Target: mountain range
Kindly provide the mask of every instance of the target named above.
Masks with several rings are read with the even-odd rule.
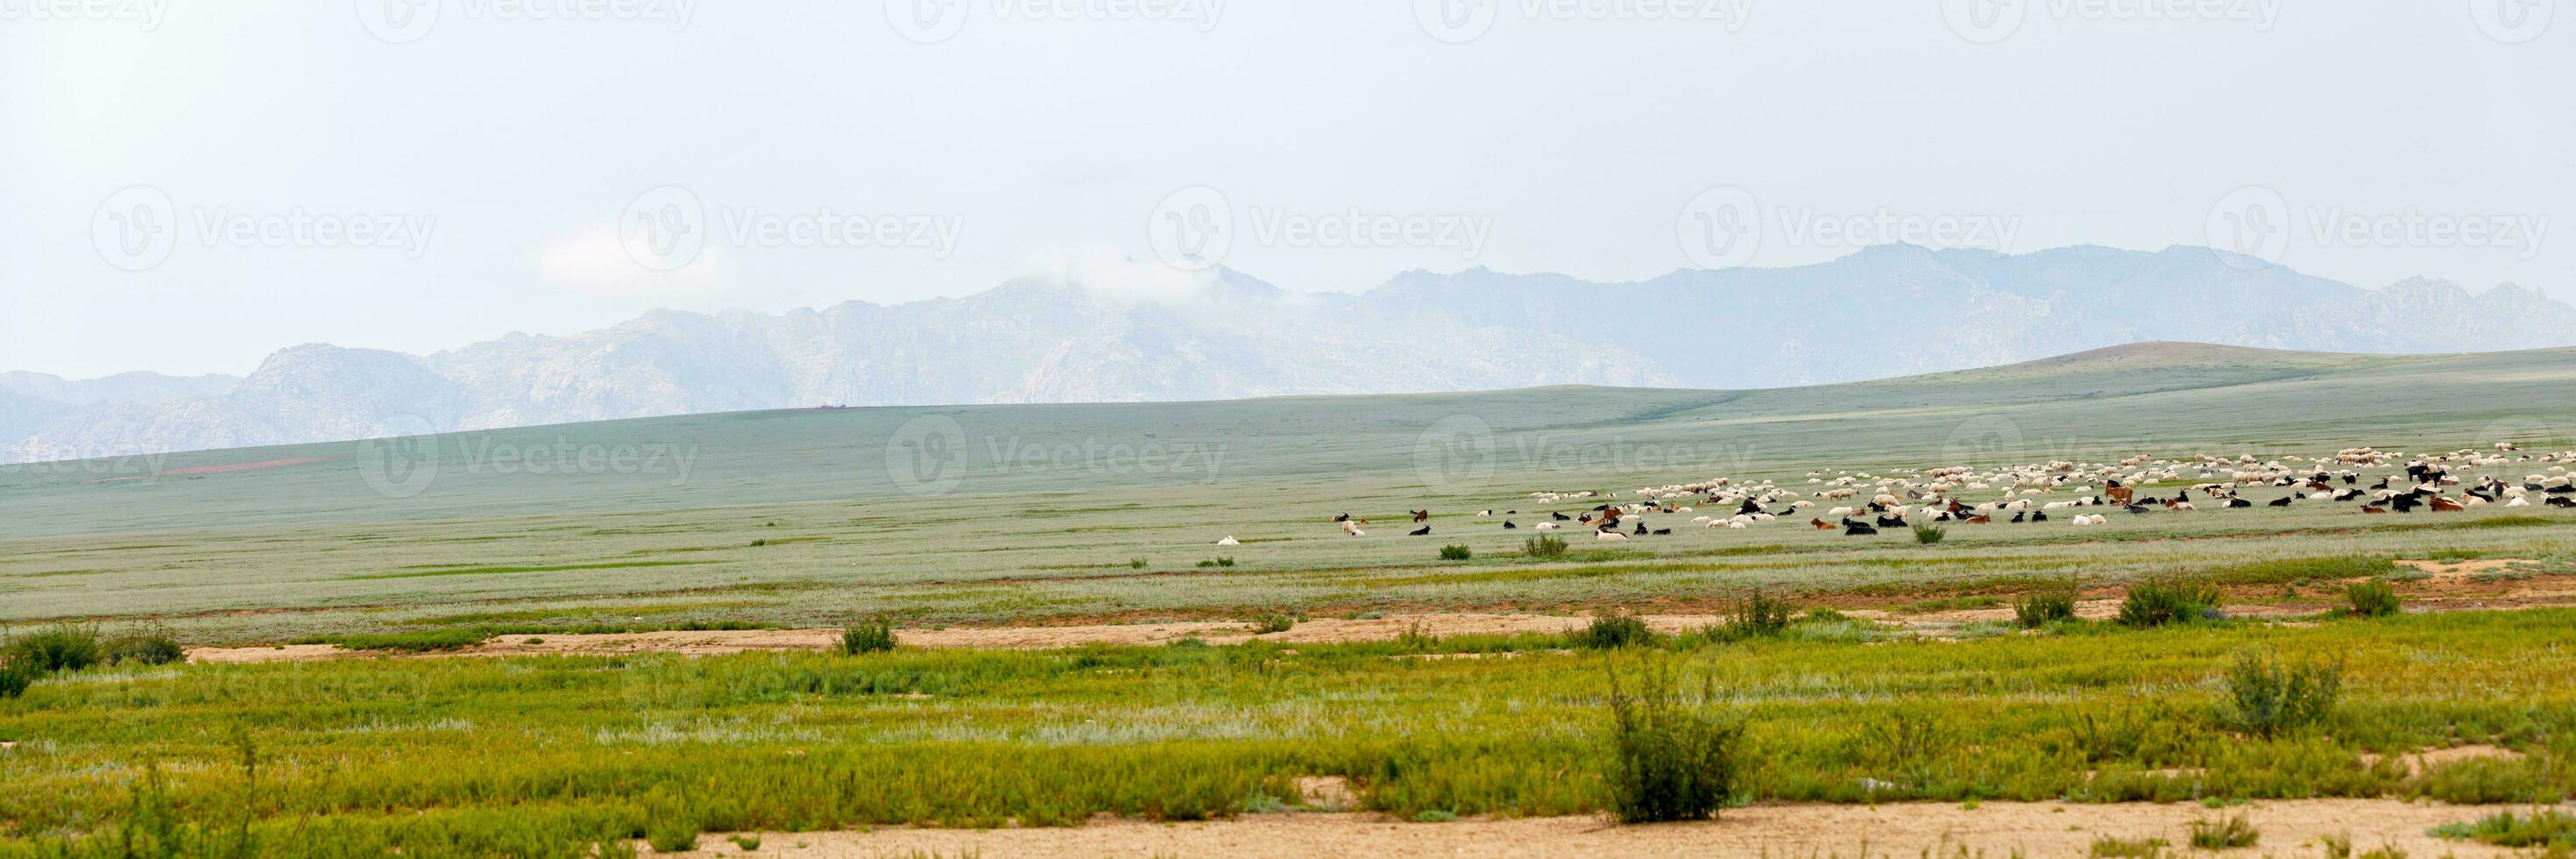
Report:
[[[1148,299],[1057,278],[1019,278],[974,295],[886,305],[857,301],[780,313],[655,311],[614,327],[567,336],[516,334],[424,356],[310,343],[278,351],[247,377],[127,374],[83,382],[26,372],[0,374],[0,461],[23,462],[724,411],[818,406],[1230,399],[1261,396],[1457,391],[1568,384],[1729,389],[1824,383],[1995,365],[2133,342],[2175,340],[2310,351],[2381,353],[2469,352],[2576,345],[2576,308],[2512,283],[2474,293],[2447,281],[2413,278],[2370,290],[2199,247],[2144,252],[2081,245],[2020,255],[1887,244],[1816,265],[1768,269],[1683,270],[1640,282],[1598,283],[1556,274],[1406,272],[1365,293],[1292,293],[1233,270],[1214,269],[1191,292]]]

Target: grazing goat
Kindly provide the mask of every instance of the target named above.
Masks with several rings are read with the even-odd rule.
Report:
[[[1431,534],[1431,528],[1428,524],[1421,528],[1408,532],[1408,536],[1424,536]]]

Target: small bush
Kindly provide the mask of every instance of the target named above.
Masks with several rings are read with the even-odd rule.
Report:
[[[1947,530],[1938,526],[1923,524],[1916,524],[1911,526],[1911,532],[1919,544],[1930,545],[1941,543],[1946,537]]]
[[[891,651],[896,647],[892,621],[886,617],[878,616],[846,628],[838,645],[838,652],[843,655],[855,655]]]
[[[1234,560],[1230,557],[1220,557],[1209,560],[1203,560],[1197,563],[1195,567],[1202,568],[1227,567],[1234,567]]]
[[[2429,833],[2440,838],[2473,840],[2488,844],[2511,848],[2537,847],[2576,848],[2576,816],[2562,811],[2538,809],[2519,815],[2511,810],[2499,812],[2471,823],[2446,824],[2432,829]]]
[[[154,635],[137,635],[119,639],[106,646],[104,659],[105,663],[118,665],[130,663],[151,666],[165,665],[181,661],[184,657],[184,649],[171,638]]]
[[[699,831],[698,827],[679,819],[674,815],[667,815],[651,825],[646,834],[646,840],[657,853],[687,852],[696,850]]]
[[[2259,651],[2240,655],[2225,681],[2234,709],[2232,721],[2239,729],[2265,738],[2295,730],[2323,719],[2332,709],[2340,692],[2340,666],[2325,665],[2286,665]]]
[[[96,629],[63,625],[51,629],[10,638],[0,649],[0,659],[35,675],[84,670],[102,661],[103,651]]]
[[[750,835],[737,835],[730,838],[737,848],[746,852],[754,852],[760,848],[762,841],[758,836]]]
[[[0,700],[15,698],[23,694],[34,680],[33,672],[11,661],[0,662]]]
[[[1555,536],[1541,535],[1526,538],[1524,542],[1524,553],[1530,557],[1551,558],[1563,555],[1567,549],[1566,541]]]
[[[2137,628],[2147,628],[2197,620],[2217,605],[2224,596],[2212,585],[2177,580],[2150,580],[2131,584],[2117,619],[2120,624]]]
[[[2347,585],[2344,595],[2350,604],[2352,614],[2362,617],[2383,617],[2398,614],[2401,609],[2401,601],[2390,582],[2378,579],[2372,579]]]
[[[2037,628],[2050,623],[2074,619],[2078,590],[2072,579],[2031,593],[2013,602],[2016,623],[2023,628]]]
[[[1439,643],[1438,637],[1428,632],[1420,622],[1416,620],[1393,640],[1399,650],[1409,653],[1422,653],[1432,651]]]
[[[1265,615],[1255,618],[1252,622],[1256,634],[1284,632],[1293,628],[1297,622],[1297,618],[1290,614],[1280,613]]]
[[[769,545],[768,539],[762,538],[756,539],[750,542],[749,546],[754,548],[765,547]]]
[[[1447,545],[1440,548],[1439,559],[1444,560],[1462,561],[1471,559],[1473,554],[1470,548],[1464,545]]]
[[[2259,832],[2243,814],[2216,820],[2198,819],[2191,822],[2189,843],[2195,848],[2207,850],[2219,850],[2253,846],[2259,840]]]
[[[1695,820],[1714,816],[1734,792],[1742,725],[1728,724],[1706,710],[1684,705],[1666,677],[1651,667],[1633,693],[1623,688],[1614,669],[1611,675],[1611,758],[1603,772],[1611,793],[1611,809],[1618,820],[1628,823]]]
[[[1792,610],[1786,601],[1771,597],[1757,588],[1750,596],[1735,603],[1726,619],[1725,632],[1727,638],[1737,640],[1758,637],[1775,637],[1785,631],[1790,621]]]
[[[1135,557],[1128,560],[1128,566],[1133,569],[1145,569],[1148,565],[1147,559],[1140,557]]]
[[[1602,612],[1595,615],[1587,628],[1569,636],[1569,644],[1576,647],[1595,649],[1612,649],[1648,645],[1654,643],[1655,635],[1640,618],[1622,612]]]

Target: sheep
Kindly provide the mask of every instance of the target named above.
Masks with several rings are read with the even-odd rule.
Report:
[[[1359,528],[1357,522],[1349,519],[1344,519],[1340,523],[1342,529],[1347,535],[1354,536],[1365,536],[1365,532]]]
[[[1232,535],[1228,535],[1215,543],[1219,546],[1234,546],[1239,545],[1238,540]]]
[[[1560,526],[1557,522],[1541,522],[1534,525],[1533,528],[1540,531],[1557,530]]]
[[[1605,530],[1596,532],[1596,539],[1599,541],[1626,541],[1628,538],[1626,534],[1616,531]]]

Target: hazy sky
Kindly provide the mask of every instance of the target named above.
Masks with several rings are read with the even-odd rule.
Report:
[[[2118,0],[1908,0],[1837,4],[1764,0],[919,0],[702,4],[683,0],[364,0],[348,3],[0,0],[0,285],[9,311],[0,367],[90,376],[125,370],[246,373],[275,348],[312,341],[426,352],[520,330],[564,334],[615,323],[652,307],[770,309],[967,294],[1033,271],[1141,285],[1214,260],[1292,289],[1363,290],[1404,269],[1558,271],[1595,279],[1636,279],[1691,265],[1803,264],[1896,238],[2022,252],[2083,242],[2148,250],[2239,237],[2247,250],[2309,272],[2374,287],[2422,273],[2481,288],[2507,280],[2576,295],[2576,22],[2569,0]]]

